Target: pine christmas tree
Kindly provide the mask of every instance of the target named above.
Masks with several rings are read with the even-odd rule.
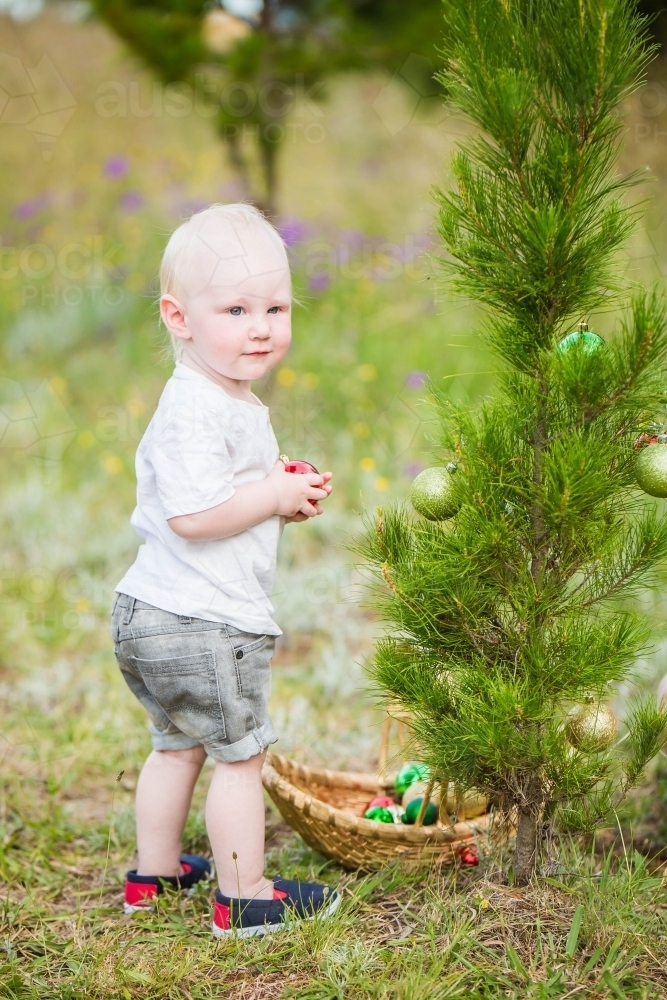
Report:
[[[517,824],[514,881],[524,885],[537,869],[543,835],[556,824],[589,828],[606,816],[661,746],[667,721],[652,698],[634,700],[627,712],[627,736],[617,743],[606,704],[618,683],[630,677],[638,652],[646,648],[647,626],[628,599],[667,555],[667,524],[656,504],[638,489],[634,474],[637,438],[646,445],[664,420],[667,352],[667,307],[656,292],[635,291],[614,336],[605,341],[582,328],[566,340],[578,322],[622,293],[617,256],[636,220],[636,210],[625,204],[626,189],[638,179],[614,174],[621,132],[618,104],[639,84],[652,53],[645,22],[629,0],[445,0],[444,84],[449,100],[475,127],[452,160],[453,188],[437,192],[439,233],[447,253],[441,260],[451,286],[485,305],[483,334],[500,360],[497,396],[474,409],[456,405],[435,386],[442,464],[439,506],[437,476],[412,494],[422,517],[406,506],[381,511],[368,527],[362,550],[380,578],[378,601],[390,628],[378,647],[371,671],[382,692],[413,712],[416,753],[440,780],[489,794],[506,823]]]

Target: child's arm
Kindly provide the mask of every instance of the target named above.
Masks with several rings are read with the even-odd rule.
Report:
[[[277,514],[291,519],[302,513],[305,518],[323,513],[319,503],[311,504],[311,500],[318,501],[327,497],[331,491],[329,480],[333,477],[329,471],[323,474],[308,473],[295,475],[285,472],[283,463],[279,462],[265,479],[236,487],[234,495],[218,506],[192,514],[181,515],[168,519],[169,526],[178,535],[188,540],[202,541],[230,537]]]

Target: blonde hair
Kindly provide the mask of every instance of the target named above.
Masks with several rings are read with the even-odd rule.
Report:
[[[205,248],[211,249],[202,236],[202,231],[207,232],[218,223],[231,223],[235,231],[258,227],[262,229],[284,256],[289,268],[287,247],[280,234],[258,209],[248,203],[214,204],[193,215],[172,233],[164,250],[160,268],[160,295],[172,294],[181,300],[185,295],[187,287],[195,278],[197,267],[197,255]],[[170,333],[172,352],[175,359],[179,360],[183,353],[183,342]],[[230,253],[230,257],[237,254]]]

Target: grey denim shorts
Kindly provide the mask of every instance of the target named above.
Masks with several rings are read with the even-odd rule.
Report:
[[[149,714],[153,747],[157,750],[178,750],[203,745],[208,755],[217,760],[233,762],[249,759],[277,740],[268,712],[271,682],[270,663],[275,647],[275,636],[245,633],[232,626],[173,614],[123,594],[118,594],[112,614],[112,632],[117,660],[126,682]]]

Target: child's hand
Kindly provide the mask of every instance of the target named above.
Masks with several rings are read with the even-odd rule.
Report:
[[[277,513],[289,520],[301,521],[307,518],[321,514],[323,510],[318,501],[325,499],[332,491],[330,483],[332,472],[295,474],[286,472],[283,463],[279,461],[265,481],[275,490],[277,502]]]
[[[285,523],[298,523],[306,520],[314,514],[318,515],[323,513],[323,508],[316,501],[313,505],[311,502],[311,510],[306,514],[299,512],[296,515],[285,518]],[[323,479],[325,480],[324,489],[328,489],[328,491],[330,494],[332,487],[327,484],[332,477],[332,472],[327,472],[322,474]]]

